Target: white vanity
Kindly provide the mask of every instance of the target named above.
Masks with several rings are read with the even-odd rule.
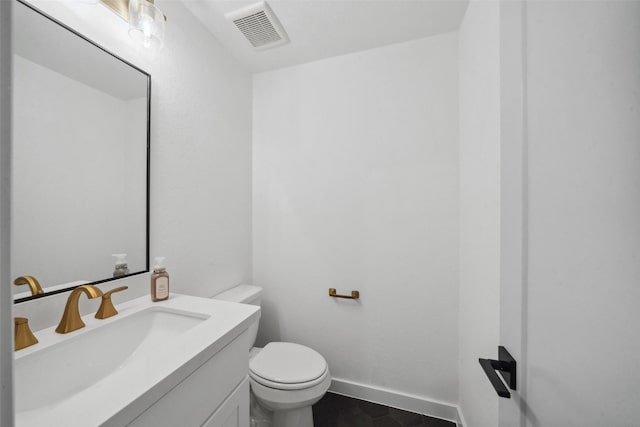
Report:
[[[15,377],[16,427],[42,426],[87,427],[91,426],[218,427],[249,426],[248,337],[246,331],[251,324],[259,320],[260,307],[208,299],[172,294],[168,301],[153,304],[147,296],[117,305],[119,314],[106,320],[99,320],[89,316],[82,317],[87,326],[69,334],[56,334],[54,327],[34,332],[40,343],[16,352]]]

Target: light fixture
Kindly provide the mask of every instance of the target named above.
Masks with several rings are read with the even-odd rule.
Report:
[[[154,3],[154,0],[99,0],[105,5],[129,23],[129,33],[130,37],[143,47],[152,51],[158,51],[163,47],[164,43],[165,23],[166,17]]]
[[[129,0],[129,35],[135,40],[143,45],[146,49],[158,50],[162,48],[164,44],[165,22],[164,14],[154,5],[152,0]]]

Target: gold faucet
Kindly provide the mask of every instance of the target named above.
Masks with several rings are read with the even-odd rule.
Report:
[[[14,285],[25,285],[25,284],[29,286],[32,294],[33,295],[43,294],[43,290],[38,281],[35,277],[31,276],[18,276],[14,281]]]
[[[112,294],[118,292],[128,289],[128,286],[122,286],[113,289],[103,294],[101,304],[95,315],[95,318],[100,319],[105,319],[113,316],[118,313],[113,304],[111,297]]]
[[[75,288],[71,293],[68,298],[61,321],[56,329],[56,332],[64,334],[77,330],[85,326],[85,324],[82,320],[79,311],[79,298],[81,293],[84,293],[91,299],[102,296],[102,291],[98,288],[92,285],[82,285]]]
[[[35,344],[39,342],[33,334],[29,327],[28,323],[28,319],[23,317],[14,317],[14,325],[15,329],[14,336],[14,351],[17,351]]]

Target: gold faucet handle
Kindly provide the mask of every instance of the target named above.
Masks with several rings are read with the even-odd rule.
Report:
[[[23,285],[29,285],[32,295],[36,295],[44,293],[42,288],[38,281],[35,277],[31,276],[18,276],[14,281],[14,285],[18,286]]]
[[[105,319],[113,316],[118,313],[113,304],[111,297],[112,294],[118,292],[128,289],[128,286],[122,286],[113,289],[103,294],[101,304],[95,315],[95,318],[100,319]]]
[[[33,334],[29,327],[28,323],[28,319],[23,317],[15,317],[14,320],[15,331],[14,334],[14,351],[17,351],[35,344],[39,342]]]

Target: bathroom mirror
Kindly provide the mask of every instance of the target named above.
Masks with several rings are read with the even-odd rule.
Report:
[[[82,283],[99,283],[114,279],[114,254],[126,252],[130,276],[148,271],[149,261],[148,251],[150,75],[123,60],[28,4],[20,2],[14,6],[13,125],[11,219],[11,277],[34,276],[47,294],[65,292]],[[27,286],[9,285],[14,288],[14,302],[20,302],[34,298]]]

